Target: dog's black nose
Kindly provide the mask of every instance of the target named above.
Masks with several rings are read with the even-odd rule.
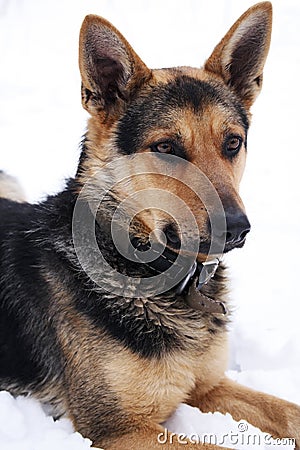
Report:
[[[213,240],[213,252],[218,253],[227,252],[237,247],[240,247],[244,244],[246,236],[250,230],[251,226],[247,217],[243,210],[238,207],[227,207],[225,215],[214,215],[210,217],[209,226],[209,231]]]
[[[243,243],[247,235],[250,230],[251,226],[247,217],[245,213],[240,210],[236,211],[232,211],[228,210],[230,211],[226,211],[226,223],[227,227],[226,236],[226,245],[234,246],[238,246],[238,245]]]

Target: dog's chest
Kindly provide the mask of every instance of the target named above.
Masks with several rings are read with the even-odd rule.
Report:
[[[204,352],[199,351],[182,352],[176,351],[160,359],[148,358],[142,358],[125,350],[120,352],[113,358],[106,362],[106,373],[109,378],[108,383],[119,398],[121,403],[126,410],[138,415],[142,415],[159,423],[167,419],[181,402],[185,401],[195,386],[196,382],[202,383],[204,392],[209,390],[220,378],[226,366],[227,357],[226,342],[216,344]]]

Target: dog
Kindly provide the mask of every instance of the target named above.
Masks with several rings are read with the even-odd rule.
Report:
[[[28,204],[21,196],[15,201],[9,198],[5,176],[1,176],[1,198],[0,253],[0,388],[16,394],[30,394],[51,406],[53,416],[70,416],[76,430],[92,440],[94,446],[106,449],[141,450],[160,449],[159,435],[164,431],[161,425],[183,401],[203,411],[230,413],[236,421],[244,419],[276,438],[291,437],[300,448],[300,406],[244,387],[225,377],[227,362],[227,331],[231,308],[227,299],[226,272],[221,261],[222,254],[244,245],[250,226],[242,201],[238,192],[247,154],[247,132],[251,117],[250,109],[262,87],[263,68],[269,50],[272,22],[272,5],[267,1],[253,6],[238,19],[214,50],[201,69],[188,67],[154,70],[148,69],[119,31],[105,19],[92,15],[86,16],[80,32],[79,63],[82,80],[82,104],[90,115],[76,175],[68,181],[63,191],[38,204]],[[168,434],[163,448],[170,449],[182,448],[179,439]],[[186,443],[185,448],[218,449],[215,445]]]

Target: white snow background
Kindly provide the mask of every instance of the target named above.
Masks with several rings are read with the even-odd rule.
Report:
[[[86,116],[80,106],[80,82],[77,60],[78,35],[81,22],[87,12],[105,16],[122,32],[149,67],[166,67],[180,65],[200,66],[230,26],[253,2],[247,0],[103,0],[0,0],[0,168],[19,178],[31,202],[36,201],[62,188],[65,178],[74,174],[79,155],[78,144],[85,128]],[[272,44],[265,71],[263,90],[253,109],[253,121],[249,135],[248,163],[242,186],[242,196],[253,227],[243,250],[236,250],[225,258],[230,268],[232,284],[231,297],[235,307],[231,336],[230,376],[247,385],[300,404],[300,332],[299,328],[300,298],[298,284],[300,239],[299,235],[300,215],[299,134],[300,0],[274,0],[274,27]],[[81,450],[90,448],[91,443],[75,432],[67,418],[54,422],[34,399],[20,397],[16,399],[6,392],[0,392],[0,450]],[[245,434],[229,415],[213,414],[206,415],[182,404],[167,424],[172,431],[188,433],[216,433],[221,439],[224,434],[238,431],[240,440],[237,448],[243,448],[241,439]],[[263,438],[247,448],[270,448]],[[263,436],[249,426],[248,433]],[[275,448],[294,448],[286,444]]]

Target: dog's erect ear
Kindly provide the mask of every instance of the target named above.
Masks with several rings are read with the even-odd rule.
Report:
[[[151,77],[151,72],[140,59],[119,31],[103,18],[93,15],[87,15],[83,23],[80,31],[79,54],[79,63],[82,80],[82,102],[85,109],[94,114],[104,110],[107,114],[113,112],[120,104],[128,99],[138,87]]]
[[[231,28],[214,50],[212,54],[205,64],[205,69],[216,74],[221,76],[225,82],[232,88],[248,110],[262,88],[262,83],[263,69],[270,45],[272,24],[272,6],[270,2],[263,2],[255,5],[244,13]]]

